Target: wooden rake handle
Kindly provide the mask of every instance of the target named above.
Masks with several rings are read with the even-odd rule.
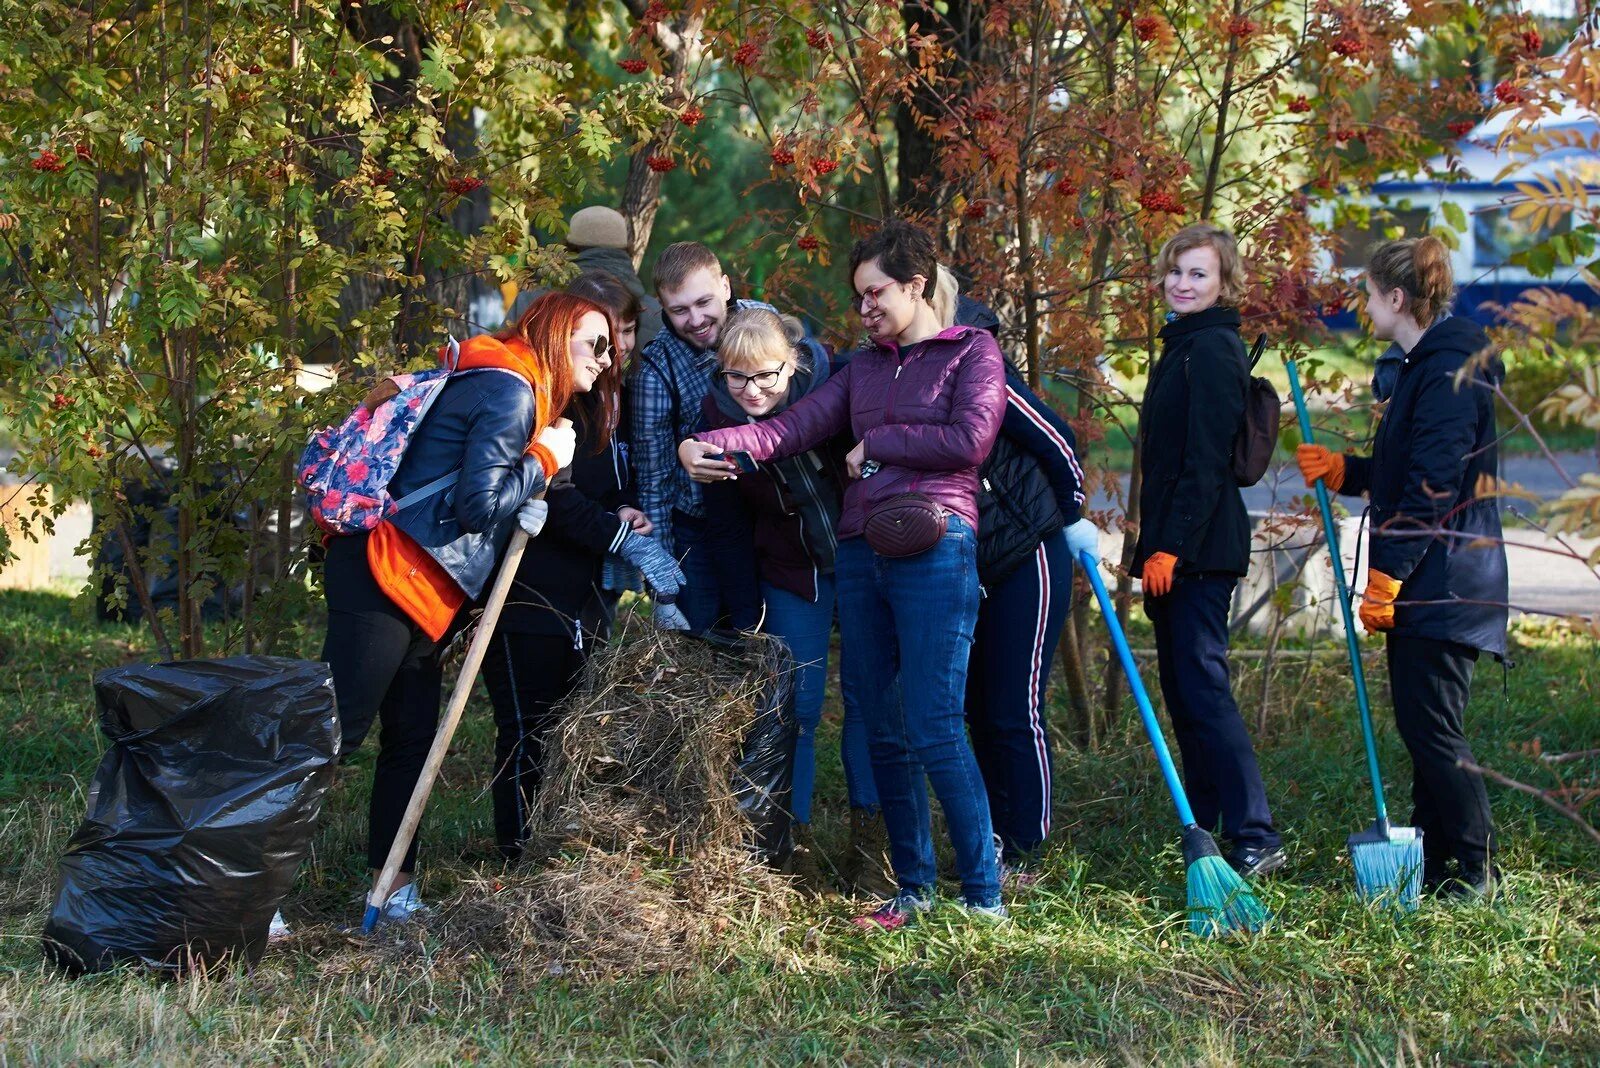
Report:
[[[467,652],[455,687],[383,867],[369,895],[362,925],[363,933],[372,933],[391,886],[415,835],[425,807],[493,637],[499,617],[515,579],[529,536],[519,525],[513,531],[502,563]]]

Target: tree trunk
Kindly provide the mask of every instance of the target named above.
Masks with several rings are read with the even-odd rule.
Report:
[[[914,92],[896,108],[895,125],[898,146],[897,195],[899,213],[908,216],[937,216],[948,197],[947,182],[940,166],[938,149],[930,128],[943,111],[940,88],[920,78]],[[900,7],[907,37],[933,36],[956,54],[956,69],[970,70],[982,46],[981,32],[984,4],[961,0],[948,0],[938,7],[932,0],[905,0]],[[959,88],[945,90],[944,97],[964,100],[968,94]]]
[[[669,149],[680,125],[676,117],[664,121],[633,154],[619,210],[629,223],[629,251],[636,270],[642,265],[644,254],[649,245],[658,210],[663,175],[648,168],[648,159]],[[672,22],[655,22],[651,38],[666,60],[665,80],[669,85],[665,98],[669,104],[680,106],[689,102],[695,95],[695,75],[700,68],[705,44],[705,9],[696,6],[678,14]],[[642,0],[624,0],[635,23],[641,22],[648,8]]]

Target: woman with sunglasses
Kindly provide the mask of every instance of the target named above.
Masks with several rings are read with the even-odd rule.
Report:
[[[796,825],[793,871],[805,888],[820,890],[825,884],[811,831],[812,792],[815,779],[815,735],[821,716],[835,613],[837,530],[847,478],[845,458],[852,443],[841,433],[810,450],[742,472],[740,479],[705,486],[707,539],[735,625],[745,629],[757,626],[787,642],[797,665],[796,717],[798,724],[791,806]],[[703,404],[703,428],[714,429],[757,423],[776,417],[821,387],[830,377],[827,355],[820,345],[805,338],[799,322],[766,309],[748,308],[731,313],[722,330],[715,381]],[[845,705],[840,752],[851,813],[851,840],[841,872],[850,884],[881,869],[881,862],[863,865],[863,858],[881,858],[886,848],[864,726],[854,703]]]
[[[896,929],[931,907],[937,878],[926,785],[930,780],[946,815],[967,909],[979,916],[1004,917],[985,785],[966,735],[964,712],[966,676],[979,602],[976,556],[978,468],[994,446],[1006,405],[1003,359],[992,336],[968,326],[942,328],[933,306],[937,248],[926,230],[895,220],[856,245],[849,264],[859,313],[872,342],[816,391],[779,415],[756,423],[706,432],[680,444],[679,458],[693,478],[734,477],[737,468],[715,455],[740,450],[763,462],[806,452],[846,429],[856,442],[845,458],[852,482],[846,491],[838,531],[837,570],[845,694],[860,706],[868,727],[872,765],[899,888],[895,896],[856,923],[865,928]],[[913,538],[896,537],[895,529],[915,531]]]
[[[543,502],[546,518],[539,535],[528,543],[483,668],[498,727],[492,788],[496,844],[507,861],[520,859],[533,799],[540,782],[545,743],[555,722],[554,710],[578,682],[591,647],[608,637],[618,594],[605,588],[603,572],[607,554],[618,553],[643,571],[655,591],[658,615],[665,613],[683,578],[674,561],[648,537],[652,526],[637,506],[619,423],[620,387],[641,310],[640,300],[610,274],[587,271],[565,290],[604,309],[613,341],[598,333],[590,341],[589,363],[599,370],[592,389],[575,395],[565,413],[577,429],[570,479],[553,485]]]
[[[519,321],[496,335],[481,335],[461,344],[457,368],[408,442],[404,457],[387,489],[396,500],[417,492],[418,499],[369,532],[329,538],[323,572],[329,622],[322,657],[332,671],[347,752],[355,750],[376,714],[381,730],[371,792],[367,860],[374,872],[383,866],[436,732],[441,705],[443,673],[439,655],[468,602],[484,595],[516,521],[528,529],[540,510],[532,498],[572,461],[574,432],[559,416],[574,393],[588,392],[606,366],[595,354],[611,331],[606,314],[588,299],[551,293],[535,302]],[[424,909],[413,880],[417,846],[415,838],[395,882],[387,887],[381,922],[405,922]],[[436,485],[453,474],[453,486]]]

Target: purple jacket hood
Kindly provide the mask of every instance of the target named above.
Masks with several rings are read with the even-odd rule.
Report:
[[[985,331],[958,325],[904,349],[890,343],[877,343],[858,351],[844,368],[786,412],[758,423],[699,433],[696,438],[724,450],[748,451],[757,460],[779,459],[812,449],[845,428],[864,445],[865,458],[880,463],[878,472],[847,487],[838,533],[842,539],[861,535],[866,517],[879,503],[904,492],[921,492],[977,529],[978,469],[992,448],[1006,409],[1004,363],[994,338]]]

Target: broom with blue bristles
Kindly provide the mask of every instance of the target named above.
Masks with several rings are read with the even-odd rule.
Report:
[[[1259,930],[1271,917],[1249,886],[1223,858],[1211,835],[1197,825],[1125,636],[1092,554],[1081,550],[1078,559],[1091,583],[1182,826],[1182,845],[1186,867],[1187,903],[1190,930],[1197,935],[1212,936],[1233,932]]]
[[[1389,823],[1356,627],[1337,537],[1337,530],[1326,485],[1319,477],[1314,484],[1334,575],[1337,598],[1342,614],[1368,768],[1375,801],[1376,819],[1368,829],[1351,835],[1347,841],[1355,871],[1358,894],[1363,900],[1392,903],[1405,910],[1417,908],[1423,864],[1423,833],[1417,828],[1393,826]],[[1292,395],[1303,442],[1313,444],[1313,432],[1294,359],[1285,360]]]

